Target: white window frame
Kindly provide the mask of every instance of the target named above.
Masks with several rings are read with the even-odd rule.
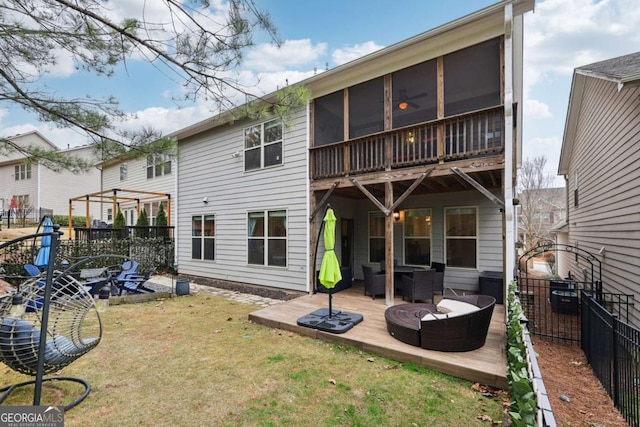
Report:
[[[403,234],[402,232],[403,238],[402,246],[403,252],[403,263],[407,265],[421,265],[419,266],[427,265],[427,266],[431,264],[433,256],[433,210],[430,208],[414,208],[410,209],[405,209],[404,211]],[[407,262],[406,257],[406,239],[417,240],[429,240],[429,264],[411,264]],[[408,225],[407,221],[408,213],[412,211],[428,211],[428,215],[430,219],[431,224],[429,228],[430,235],[426,236],[407,236],[407,229]]]
[[[147,156],[147,179],[151,179],[155,177],[159,177],[165,175],[169,175],[172,173],[171,156],[168,154],[152,154]]]
[[[479,210],[478,206],[451,206],[444,208],[443,223],[444,247],[444,257],[447,267],[464,269],[469,270],[477,270],[479,264],[478,260],[479,256]],[[473,209],[475,212],[475,236],[449,236],[447,229],[448,210],[455,210],[456,209]],[[448,260],[448,246],[450,238],[460,240],[475,240],[476,255],[473,267],[451,265]]]
[[[191,255],[190,259],[202,261],[216,261],[216,252],[217,248],[216,241],[216,215],[213,213],[202,213],[204,214],[192,215],[191,218]],[[213,251],[213,259],[205,258],[205,243],[213,241],[214,248]],[[206,236],[204,232],[205,228],[205,221],[213,219],[213,235]],[[193,249],[194,241],[197,237],[200,241],[200,258],[194,258],[193,253]],[[200,228],[201,234],[198,236],[194,235],[195,230],[193,226],[195,218],[200,218]]]
[[[244,169],[245,172],[249,172],[268,168],[280,166],[283,164],[284,143],[284,127],[281,119],[272,119],[249,127],[244,129],[243,134]],[[265,149],[276,144],[280,144],[281,147],[279,163],[266,166],[265,163]],[[280,127],[280,138],[272,141],[265,141],[265,128],[272,124],[279,125]],[[247,153],[251,151],[259,151],[260,153],[260,162],[259,166],[251,168],[247,168]],[[253,143],[253,145],[248,144],[248,137],[253,134],[258,134]]]
[[[383,242],[383,248],[385,248],[384,242],[385,238],[384,230],[382,236],[371,236],[371,222],[372,216],[381,217],[384,219],[384,214],[380,211],[368,211],[367,235],[368,235],[367,244],[368,248],[367,253],[367,258],[369,263],[375,263],[379,262],[384,261],[385,257],[385,252],[381,260],[371,260],[371,243],[372,239],[381,239]]]
[[[19,181],[31,179],[32,175],[31,163],[21,163],[23,164],[15,165],[14,172],[14,177],[15,181]]]
[[[246,260],[248,266],[260,266],[272,268],[287,268],[289,259],[288,250],[288,243],[289,235],[288,230],[289,214],[287,210],[283,208],[275,209],[255,210],[247,211],[246,217],[247,221],[247,230],[246,235],[247,239]],[[284,261],[284,265],[269,264],[269,242],[278,240],[285,241]],[[275,213],[278,212],[284,212],[284,218],[285,236],[269,236],[269,223],[270,213]],[[249,258],[250,252],[251,241],[262,241],[264,249],[263,259],[263,263],[252,263]],[[263,214],[263,236],[251,236],[251,214]]]
[[[126,162],[121,164],[120,165],[119,169],[120,177],[120,181],[126,181],[128,178],[128,166]]]

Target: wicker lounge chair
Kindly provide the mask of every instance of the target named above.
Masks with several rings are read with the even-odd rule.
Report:
[[[385,295],[385,283],[386,279],[384,274],[374,274],[372,267],[364,265],[362,266],[364,278],[364,295],[370,294],[374,300],[376,295]]]
[[[458,352],[474,350],[483,346],[487,336],[495,302],[495,298],[485,295],[468,295],[466,296],[449,296],[444,299],[462,302],[474,306],[472,311],[462,314],[438,312],[438,307],[434,304],[416,303],[403,304],[390,307],[385,311],[385,318],[388,332],[397,339],[405,343],[431,350],[450,352]]]

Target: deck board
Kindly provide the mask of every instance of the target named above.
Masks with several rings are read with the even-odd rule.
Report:
[[[332,309],[362,314],[364,318],[362,322],[343,334],[334,334],[296,325],[297,319],[320,308],[328,308],[329,295],[321,293],[306,295],[250,313],[249,319],[256,323],[275,328],[294,332],[320,340],[353,346],[368,352],[402,362],[413,362],[456,377],[503,389],[509,388],[506,377],[506,334],[504,305],[495,306],[486,343],[482,348],[467,352],[443,352],[428,350],[406,344],[394,338],[387,332],[384,314],[387,307],[384,298],[372,299],[363,295],[361,286],[355,285],[354,287],[334,294],[332,298]],[[396,305],[404,302],[399,298],[395,299]]]

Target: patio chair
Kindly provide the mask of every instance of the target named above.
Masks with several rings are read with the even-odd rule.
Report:
[[[131,274],[122,279],[115,278],[114,281],[115,286],[119,289],[118,294],[122,296],[123,292],[134,294],[151,293],[155,292],[155,290],[145,286],[145,284],[157,269],[155,268],[149,269],[145,275]]]
[[[0,299],[0,361],[10,368],[25,375],[36,376],[38,372],[39,353],[43,352],[43,375],[53,374],[61,370],[98,345],[101,339],[102,331],[101,321],[93,298],[84,288],[80,282],[70,275],[62,273],[54,276],[52,280],[51,297],[47,330],[41,329],[42,315],[42,286],[43,276],[32,277],[20,284],[17,291],[26,307],[32,307],[32,313],[25,316],[16,315],[12,310],[16,295]],[[88,395],[91,386],[85,381],[78,378],[53,376],[49,378],[44,378],[43,381],[71,381],[84,385],[85,389],[80,398],[64,408],[69,409],[76,405]],[[33,380],[0,388],[0,403],[4,401],[14,390],[25,385],[34,384]],[[46,334],[44,352],[40,349],[42,333]]]
[[[413,304],[417,300],[429,300],[433,301],[434,289],[435,270],[415,270],[412,276],[403,275],[401,279],[401,283],[400,287],[403,299],[409,299]]]
[[[386,276],[383,274],[373,274],[373,268],[369,266],[364,265],[362,266],[364,278],[364,295],[370,294],[375,301],[375,295],[385,295],[385,290]]]

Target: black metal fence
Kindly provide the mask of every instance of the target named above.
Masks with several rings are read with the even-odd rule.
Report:
[[[580,305],[579,294],[580,289],[591,285],[570,279],[566,280],[552,280],[534,277],[520,276],[518,280],[518,289],[523,311],[528,320],[528,330],[534,335],[539,336],[556,343],[576,345],[580,344],[581,336],[579,310]]]
[[[16,228],[36,226],[39,224],[43,216],[53,216],[53,210],[46,208],[39,208],[28,211],[23,211],[10,209],[6,210],[0,210],[0,228],[4,227],[7,228]]]
[[[624,417],[631,427],[640,427],[640,330],[620,319],[620,313],[615,313],[615,300],[627,300],[627,309],[630,296],[624,295],[596,293],[582,290],[581,295],[581,307],[582,349],[595,374],[620,412]]]

